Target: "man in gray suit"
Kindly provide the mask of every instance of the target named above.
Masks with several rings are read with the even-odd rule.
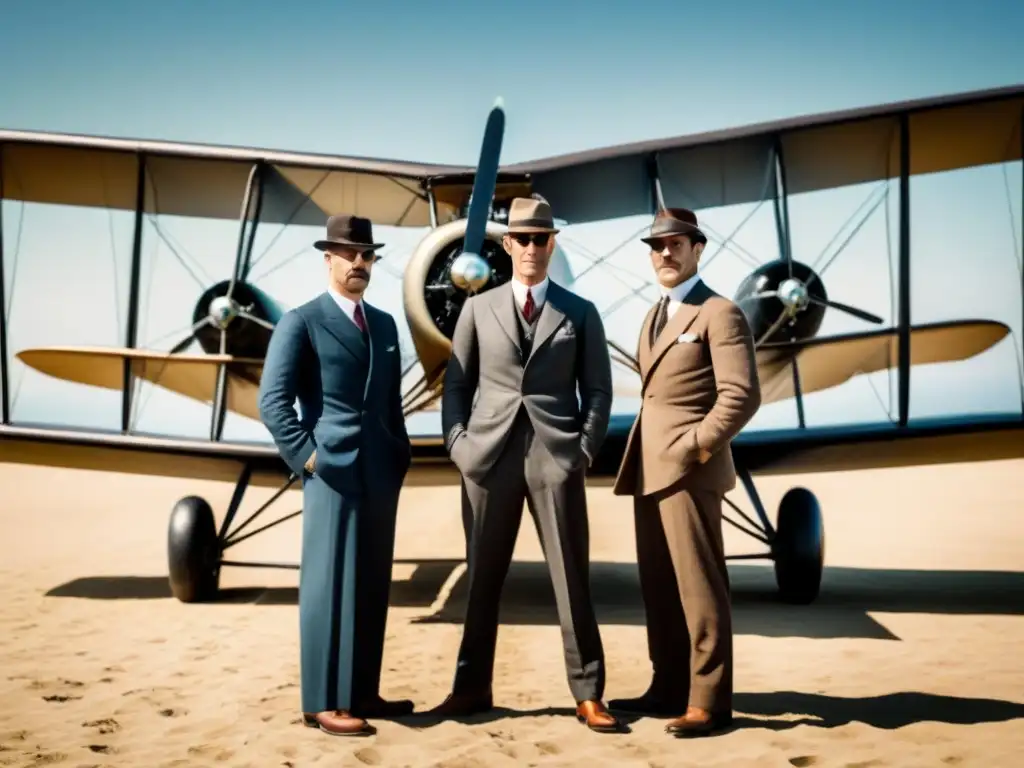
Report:
[[[273,332],[261,377],[260,414],[288,466],[303,478],[303,528],[299,594],[301,697],[304,724],[335,735],[366,735],[374,731],[364,718],[401,716],[413,712],[412,701],[385,701],[378,695],[391,577],[398,498],[410,461],[410,446],[401,405],[397,325],[390,315],[362,301],[381,244],[373,242],[371,222],[359,217],[342,215],[329,218],[326,239],[314,243],[323,252],[329,278],[327,290],[311,301],[284,314]],[[298,397],[301,419],[293,406]]]
[[[443,716],[464,716],[493,708],[491,691],[500,595],[516,541],[525,500],[536,525],[554,587],[570,689],[577,703],[577,717],[594,730],[618,730],[618,722],[602,704],[605,675],[603,650],[589,587],[589,537],[584,475],[606,436],[611,404],[611,367],[602,320],[594,305],[546,277],[557,231],[547,202],[519,197],[511,205],[504,247],[513,260],[513,281],[466,300],[453,333],[453,348],[444,379],[442,426],[448,452],[462,474],[463,513],[470,535],[468,563],[469,591],[464,630],[452,694],[434,711]]]

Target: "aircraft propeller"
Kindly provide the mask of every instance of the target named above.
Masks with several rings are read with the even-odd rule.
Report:
[[[462,252],[453,262],[450,269],[451,282],[469,295],[475,293],[485,286],[493,275],[492,267],[481,254],[496,184],[504,131],[505,117],[502,98],[498,96],[488,116],[468,208],[467,222],[463,242]]]
[[[170,355],[178,354],[198,340],[200,332],[208,327],[219,334],[219,354],[228,355],[229,329],[237,319],[245,320],[273,332],[274,324],[254,314],[255,302],[241,302],[238,297],[252,298],[253,289],[246,283],[251,266],[256,227],[262,205],[262,189],[265,167],[261,162],[252,167],[248,177],[240,214],[238,243],[231,278],[226,284],[222,283],[212,287],[200,301],[197,310],[205,304],[205,313],[194,322],[189,333],[170,349]],[[228,364],[220,363],[218,367],[209,439],[216,441],[222,437],[226,409]]]

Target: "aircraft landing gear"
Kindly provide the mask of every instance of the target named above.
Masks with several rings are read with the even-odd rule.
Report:
[[[743,467],[737,466],[737,473],[756,512],[758,521],[752,519],[726,497],[725,502],[748,525],[744,525],[724,515],[724,520],[746,534],[768,546],[770,550],[767,554],[737,555],[726,559],[769,559],[773,561],[779,596],[785,603],[808,604],[814,601],[819,594],[824,565],[825,539],[824,526],[819,501],[810,490],[800,487],[789,489],[780,502],[776,528],[771,524],[749,472]]]
[[[170,588],[175,598],[186,603],[213,601],[219,592],[219,577],[222,566],[298,569],[297,564],[228,561],[223,558],[224,552],[230,547],[300,514],[301,509],[262,526],[244,535],[238,535],[299,479],[294,472],[275,494],[232,531],[231,527],[251,478],[252,468],[248,463],[242,470],[219,532],[216,527],[213,510],[207,501],[197,496],[187,496],[177,502],[171,512],[168,530],[168,559]]]

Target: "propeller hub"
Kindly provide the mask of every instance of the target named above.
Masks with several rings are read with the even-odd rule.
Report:
[[[239,307],[232,299],[227,296],[221,296],[213,299],[209,306],[209,316],[212,323],[218,328],[222,330],[226,329],[238,314]]]
[[[781,282],[777,291],[777,296],[789,313],[794,314],[805,309],[809,303],[809,292],[806,285],[802,282],[793,278],[787,278]]]
[[[450,272],[452,282],[455,286],[468,293],[475,293],[485,286],[492,276],[492,270],[488,262],[479,255],[472,253],[462,253],[452,264]]]

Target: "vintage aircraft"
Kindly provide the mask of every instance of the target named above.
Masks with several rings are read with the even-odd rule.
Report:
[[[735,294],[754,328],[764,403],[795,398],[800,428],[741,434],[733,446],[740,477],[758,520],[729,503],[742,520],[729,522],[770,548],[767,553],[740,557],[773,559],[779,592],[787,601],[811,602],[818,592],[823,570],[824,532],[818,501],[808,489],[793,488],[783,497],[774,526],[760,500],[750,474],[903,465],[1024,455],[1024,417],[909,422],[910,376],[913,365],[968,359],[993,346],[1011,332],[1004,323],[978,319],[914,326],[910,323],[910,176],[1020,159],[1023,153],[1024,85],[770,123],[737,129],[622,146],[502,167],[498,166],[505,114],[499,104],[490,112],[478,168],[17,131],[0,131],[0,199],[134,210],[135,222],[126,336],[123,348],[46,347],[16,352],[23,363],[53,377],[122,392],[122,428],[118,434],[11,424],[5,308],[0,302],[0,460],[236,481],[235,493],[218,529],[208,502],[188,495],[171,512],[168,562],[173,593],[184,602],[213,598],[222,566],[298,567],[290,564],[238,562],[223,557],[229,547],[295,515],[241,533],[296,481],[271,446],[221,440],[227,410],[258,420],[257,394],[263,356],[282,307],[249,281],[253,243],[258,223],[321,225],[339,204],[382,225],[430,227],[403,272],[403,303],[423,375],[405,395],[407,416],[439,398],[454,325],[465,297],[509,280],[511,263],[499,244],[510,199],[538,193],[570,224],[641,214],[676,204],[663,182],[687,191],[686,207],[701,209],[762,200],[766,189],[773,203],[780,258],[753,271]],[[830,337],[816,336],[828,308],[883,326],[883,318],[831,299],[819,274],[793,256],[787,196],[878,179],[899,179],[898,322],[892,327]],[[234,271],[205,291],[192,311],[193,331],[168,352],[137,349],[143,216],[154,213],[240,220]],[[803,394],[836,386],[858,374],[895,368],[898,376],[898,419],[890,425],[806,429],[802,409]],[[174,439],[133,432],[128,422],[137,379],[212,405],[209,441]],[[457,481],[438,436],[414,439],[411,483]],[[614,475],[633,417],[616,416],[591,472],[596,479]],[[278,493],[232,530],[249,484],[282,484]],[[610,354],[618,364],[637,370],[635,357],[614,342]],[[3,245],[0,237],[0,300],[4,295]],[[881,148],[891,160],[880,167],[875,160]],[[183,352],[196,341],[204,354]]]

